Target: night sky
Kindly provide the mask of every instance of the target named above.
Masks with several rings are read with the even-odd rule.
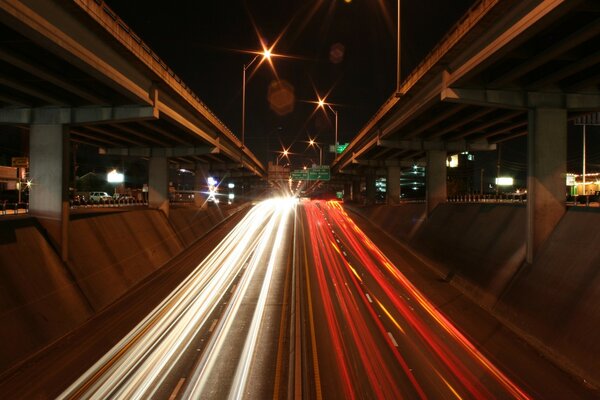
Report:
[[[261,50],[261,38],[267,46],[274,46],[273,53],[283,55],[273,59],[274,71],[266,62],[254,70],[258,62],[248,69],[247,83],[245,144],[264,162],[275,159],[282,146],[292,146],[292,164],[296,166],[318,161],[319,155],[312,149],[306,150],[309,135],[325,146],[334,142],[334,120],[332,112],[315,111],[317,96],[325,97],[339,113],[339,143],[349,142],[394,91],[396,83],[396,0],[327,0],[295,0],[213,1],[183,0],[174,1],[122,0],[108,0],[107,4],[156,52],[236,135],[241,138],[242,80],[243,65],[249,63],[255,56],[248,52]],[[402,6],[402,75],[407,76],[472,4],[474,0],[404,0]],[[294,102],[276,101],[276,108],[268,101],[270,86],[276,100],[282,86],[294,91]],[[331,161],[331,154],[324,154],[325,162]]]

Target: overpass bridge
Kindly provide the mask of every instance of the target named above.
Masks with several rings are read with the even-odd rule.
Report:
[[[345,193],[357,194],[361,183],[366,181],[367,201],[373,201],[375,193],[374,182],[377,172],[387,175],[387,201],[392,204],[400,200],[400,169],[418,162],[426,165],[427,214],[447,198],[446,158],[450,154],[465,151],[492,151],[499,143],[528,134],[528,243],[527,260],[531,262],[540,246],[550,234],[565,212],[565,182],[567,155],[567,125],[572,119],[600,110],[600,5],[597,1],[575,0],[483,0],[477,2],[397,89],[353,139],[346,150],[333,161],[332,170],[341,179],[345,178]]]
[[[0,123],[24,128],[30,133],[31,176],[37,184],[32,188],[30,210],[60,250],[60,261],[33,222],[14,219],[13,232],[27,227],[27,234],[2,244],[13,282],[7,295],[9,312],[2,315],[15,336],[11,361],[28,351],[39,350],[58,337],[66,338],[53,350],[69,357],[84,349],[97,358],[133,326],[132,301],[145,316],[209,253],[211,246],[230,232],[240,211],[217,230],[219,240],[209,235],[207,244],[195,240],[224,218],[220,209],[209,209],[201,221],[196,210],[173,207],[167,220],[156,208],[168,211],[166,170],[169,162],[192,166],[197,171],[224,169],[235,174],[265,177],[267,170],[144,42],[99,0],[0,0]],[[480,0],[379,110],[331,165],[337,182],[344,182],[347,193],[356,194],[357,183],[366,180],[368,198],[374,194],[374,178],[382,169],[388,176],[388,202],[398,201],[400,168],[417,164],[427,166],[427,214],[440,205],[429,225],[420,223],[421,204],[378,209],[368,218],[398,236],[403,227],[406,238],[418,229],[412,248],[437,249],[441,265],[454,253],[457,267],[450,266],[444,282],[452,280],[456,270],[478,305],[505,307],[496,314],[523,328],[524,332],[578,363],[574,371],[595,379],[597,307],[596,267],[590,253],[597,235],[570,243],[564,239],[597,223],[599,218],[572,212],[555,233],[557,239],[543,250],[542,262],[522,274],[521,244],[527,242],[527,261],[531,261],[565,211],[566,133],[568,121],[600,109],[599,81],[600,7],[595,0]],[[470,208],[471,221],[446,201],[446,156],[456,151],[493,151],[498,143],[528,134],[529,174],[526,235],[523,208]],[[149,158],[150,205],[154,210],[70,218],[67,198],[69,142],[92,144],[107,154]],[[35,354],[48,363],[27,362],[22,368],[37,368],[44,373],[25,374],[15,370],[22,389],[52,381],[64,386],[63,372],[75,376],[80,363],[53,363],[48,351]],[[334,240],[313,240],[315,253],[326,254]],[[564,268],[568,245],[576,255],[573,268]],[[290,341],[282,321],[280,341],[301,343],[299,333]],[[475,308],[470,304],[455,308],[458,320]],[[300,311],[307,305],[290,297],[276,304],[295,304]],[[326,225],[313,207],[313,228]],[[451,287],[427,276],[426,286]],[[481,332],[482,319],[473,313],[473,329]],[[552,390],[553,379],[540,374],[543,385]],[[489,332],[498,332],[499,322],[490,317]],[[281,312],[292,323],[300,327],[300,312],[293,318]],[[408,252],[398,257],[398,265],[415,256]],[[404,248],[395,242],[380,241],[390,249]],[[303,283],[280,275],[282,289],[289,282]],[[303,264],[308,272],[309,256],[305,243]],[[345,251],[338,251],[339,265],[345,265]],[[463,295],[453,292],[442,298],[455,300]],[[80,345],[70,348],[73,330]],[[282,174],[276,178],[282,188],[286,181]],[[481,342],[493,342],[485,331]],[[235,284],[225,292],[237,295]],[[74,251],[69,253],[69,228]],[[357,315],[353,320],[362,321],[371,317]],[[34,288],[34,295],[18,287]],[[424,262],[415,269],[428,271]],[[498,354],[508,353],[502,343]],[[236,259],[239,270],[247,268]],[[301,238],[311,240],[309,231]]]
[[[29,212],[42,221],[56,242],[62,244],[63,260],[67,257],[67,223],[69,216],[68,190],[71,143],[81,143],[98,147],[103,154],[144,158],[149,160],[149,206],[168,210],[168,162],[196,171],[197,187],[209,171],[225,171],[233,177],[266,177],[266,169],[256,157],[234,134],[150,48],[111,10],[100,0],[52,0],[47,1],[0,1],[0,124],[16,126],[28,131],[30,139],[30,178],[34,183],[30,198]]]

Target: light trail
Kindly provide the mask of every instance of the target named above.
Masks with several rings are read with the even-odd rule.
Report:
[[[381,398],[438,398],[509,398],[528,399],[527,395],[468,341],[399,271],[356,225],[337,202],[304,202],[304,208],[308,223],[315,269],[313,273],[317,280],[327,327],[339,369],[339,379],[351,388],[345,390],[348,398],[363,396]]]
[[[229,398],[241,398],[244,392],[258,339],[260,324],[265,311],[265,305],[276,263],[282,256],[283,241],[289,224],[290,212],[295,202],[292,198],[278,203],[274,212],[248,265],[247,270],[239,285],[238,290],[228,306],[221,324],[217,328],[216,334],[212,336],[207,348],[200,362],[191,375],[193,384],[187,387],[183,395],[184,398],[206,398],[212,387],[211,377],[213,368],[221,359],[221,349],[228,344],[230,332],[234,324],[245,295],[258,270],[261,267],[263,256],[272,243],[266,273],[261,286],[258,302],[254,311],[251,324],[238,362],[234,378],[230,389]]]
[[[60,395],[59,399],[79,398],[90,399],[145,399],[153,397],[199,331],[213,323],[210,317],[238,276],[242,275],[224,316],[218,321],[210,343],[201,357],[208,359],[202,371],[209,373],[219,348],[223,346],[220,336],[226,334],[228,325],[235,319],[240,303],[247,292],[249,283],[256,274],[261,259],[269,249],[268,244],[275,242],[261,288],[259,303],[253,312],[252,323],[238,366],[237,377],[231,393],[244,391],[262,317],[265,311],[265,302],[274,268],[283,251],[281,243],[286,224],[296,203],[288,199],[273,199],[257,204],[196,269],[157,307],[124,338]],[[186,394],[190,387],[203,387],[188,377],[186,384]],[[193,375],[201,381],[205,376],[201,373]],[[191,396],[199,398],[192,390]]]

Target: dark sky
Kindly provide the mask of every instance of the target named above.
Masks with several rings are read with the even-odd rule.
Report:
[[[386,0],[239,0],[215,1],[192,0],[162,1],[134,0],[107,0],[107,4],[156,52],[237,136],[241,138],[242,76],[243,65],[251,61],[254,56],[246,52],[261,50],[259,34],[268,45],[275,45],[273,53],[285,55],[273,59],[275,72],[266,64],[262,64],[250,78],[253,68],[248,69],[245,144],[264,162],[275,159],[277,149],[293,144],[293,165],[297,166],[311,159],[318,162],[318,154],[305,146],[309,134],[323,144],[331,144],[334,140],[333,113],[314,112],[317,95],[325,96],[339,113],[339,143],[349,142],[396,88],[396,0]],[[402,0],[402,68],[404,77],[413,69],[472,4],[475,0]],[[268,99],[269,87],[279,80],[287,82],[294,92],[293,111],[281,115],[271,109]],[[330,58],[332,46],[343,49]]]

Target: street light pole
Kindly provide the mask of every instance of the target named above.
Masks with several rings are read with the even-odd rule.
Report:
[[[309,145],[314,147],[315,146],[319,149],[320,155],[320,161],[319,166],[322,166],[322,150],[323,150],[321,146],[312,139],[309,140]]]
[[[401,68],[401,29],[400,25],[401,17],[401,0],[398,0],[397,3],[397,78],[396,93],[399,94],[400,90]]]
[[[335,116],[335,142],[334,144],[335,148],[334,149],[334,153],[337,152],[338,138],[338,112],[329,106],[330,109],[334,112]],[[335,156],[334,157],[335,159]]]
[[[243,64],[243,72],[242,95],[242,141],[241,139],[242,145],[242,149],[244,149],[245,143],[245,122],[246,88],[246,71],[255,63],[259,56],[261,56],[265,59],[270,59],[271,55],[271,49],[266,49],[261,53],[257,54],[248,64]]]
[[[246,64],[243,65],[243,74],[242,97],[242,127],[241,131],[242,135],[242,149],[244,149],[245,141],[245,114],[246,92],[246,71],[257,59],[259,55],[256,55],[254,58],[250,63]]]

